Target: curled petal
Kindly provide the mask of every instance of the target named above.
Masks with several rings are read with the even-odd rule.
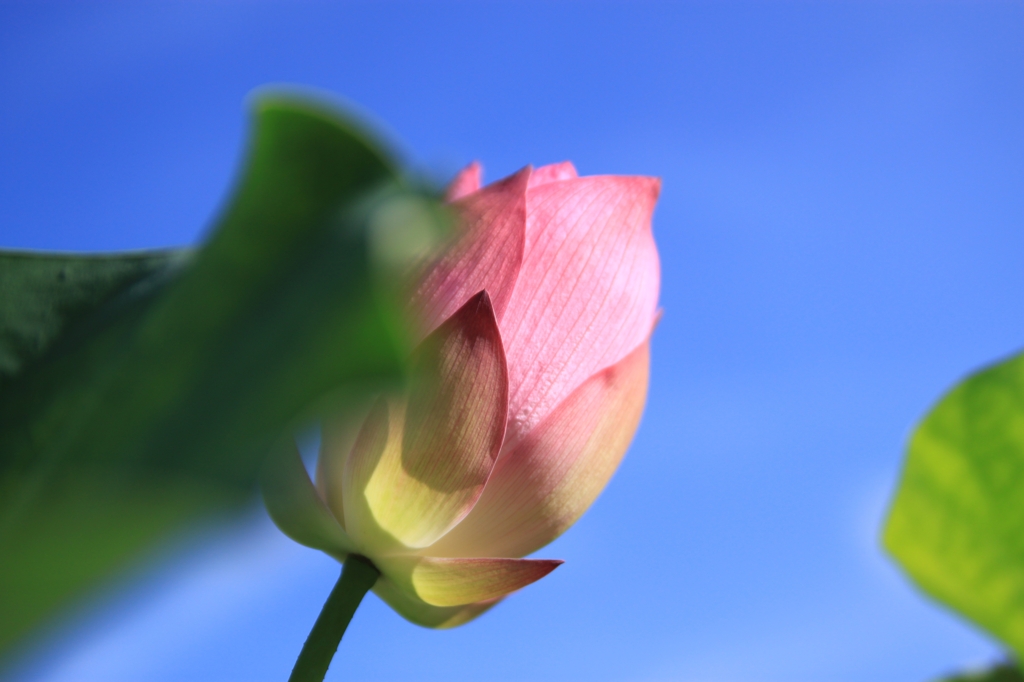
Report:
[[[402,556],[382,558],[374,561],[382,573],[401,590],[432,606],[450,607],[495,600],[542,578],[564,562],[557,560],[514,559],[510,558],[446,558]]]
[[[395,586],[393,582],[382,576],[372,590],[386,603],[400,615],[410,621],[421,626],[439,629],[447,629],[461,625],[477,617],[499,602],[501,598],[470,604],[451,607],[441,607],[431,605]]]
[[[384,459],[386,450],[400,446],[402,421],[400,415],[393,414],[392,406],[385,398],[380,398],[375,403],[366,417],[352,447],[350,456],[345,460],[342,472],[344,517],[346,530],[366,553],[400,547],[401,543],[382,529],[375,519],[366,491],[369,482]]]
[[[507,412],[507,372],[499,332],[486,292],[480,292],[423,342],[413,358],[413,382],[406,403],[391,402],[383,415],[371,416],[365,444],[358,439],[351,460],[353,490],[345,489],[346,519],[350,519],[349,494],[365,502],[365,507],[355,512],[365,529],[368,510],[375,526],[407,547],[426,547],[466,516],[480,495],[501,447]]]
[[[453,202],[458,200],[480,189],[482,181],[482,169],[481,165],[478,161],[474,161],[465,168],[460,171],[451,182],[445,194],[446,201]]]
[[[551,182],[573,179],[578,177],[577,171],[571,162],[566,161],[560,163],[552,164],[540,167],[534,170],[530,178],[529,184],[529,188],[533,188],[537,186]]]
[[[261,485],[266,508],[273,521],[288,536],[301,544],[321,550],[341,560],[349,553],[355,551],[355,545],[318,494],[311,481],[294,443],[284,447],[278,448],[270,454],[261,474]]]
[[[418,277],[419,283],[412,297],[412,308],[416,312],[426,333],[456,312],[471,296],[484,289],[490,296],[496,317],[500,320],[507,306],[518,276],[523,257],[526,223],[526,191],[531,169],[525,168],[520,172],[464,197],[453,204],[457,217],[457,233],[454,241],[437,260],[427,265]]]
[[[582,385],[543,422],[526,436],[514,450],[503,455],[496,466],[482,496],[473,510],[458,526],[428,550],[432,556],[524,556],[548,544],[576,521],[594,501],[615,471],[638,425],[645,400],[649,370],[649,344],[646,342],[619,363],[597,374]]]
[[[509,429],[504,450],[510,449],[585,380],[599,370],[616,363],[646,339],[654,320],[659,286],[659,260],[651,232],[651,217],[660,186],[658,179],[642,177],[594,176],[540,185],[528,191],[529,218],[523,264],[516,287],[505,316],[500,319],[510,374]]]
[[[345,464],[353,447],[368,410],[365,406],[346,405],[344,409],[339,409],[323,422],[321,430],[321,445],[317,462],[315,483],[317,491],[343,528],[345,528],[343,493],[344,487],[343,480]]]

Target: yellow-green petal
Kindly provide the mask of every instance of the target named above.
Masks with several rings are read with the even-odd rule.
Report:
[[[414,378],[406,400],[389,400],[386,405],[375,407],[353,449],[345,482],[345,519],[359,540],[364,534],[373,547],[386,547],[383,538],[393,538],[409,549],[429,546],[467,515],[481,494],[500,449],[506,421],[508,386],[504,355],[497,326],[486,292],[479,293],[425,340],[414,357]]]
[[[399,556],[378,558],[375,562],[384,575],[400,589],[430,605],[444,607],[465,605],[500,598],[545,576],[564,562],[557,560],[494,558],[450,558]]]
[[[269,514],[281,531],[300,544],[319,549],[342,560],[348,553],[356,551],[354,544],[319,495],[309,477],[298,451],[291,442],[278,448],[269,456],[261,476],[263,497]]]
[[[382,576],[372,590],[386,603],[400,615],[411,622],[426,627],[438,629],[448,629],[464,624],[477,617],[498,603],[499,599],[452,607],[440,607],[431,605],[397,587],[393,582]]]

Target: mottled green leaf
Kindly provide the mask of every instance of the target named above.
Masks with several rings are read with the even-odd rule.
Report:
[[[942,398],[917,428],[911,439],[905,467],[884,533],[884,544],[908,574],[928,594],[975,622],[1010,646],[1020,656],[1024,651],[1024,355],[1019,355],[970,376]]]
[[[407,351],[404,320],[394,295],[394,264],[374,238],[383,216],[402,216],[399,227],[387,226],[388,240],[417,220],[436,236],[442,222],[430,199],[404,186],[388,156],[362,132],[334,114],[292,99],[265,99],[258,103],[254,136],[245,172],[231,202],[204,245],[192,253],[147,255],[137,268],[75,279],[95,285],[61,290],[45,272],[19,294],[37,301],[0,307],[5,372],[0,392],[0,651],[68,600],[117,571],[185,522],[250,500],[263,454],[277,438],[314,417],[322,405],[360,399],[402,379]],[[72,259],[75,268],[87,273],[87,262]]]
[[[42,356],[63,333],[133,286],[137,286],[149,276],[165,268],[183,253],[172,250],[88,256],[72,254],[56,254],[0,250],[0,393],[4,392],[4,386],[28,364]]]

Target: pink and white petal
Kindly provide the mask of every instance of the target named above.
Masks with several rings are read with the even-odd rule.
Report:
[[[501,448],[507,413],[507,371],[499,332],[486,292],[480,292],[424,341],[414,354],[411,384],[404,409],[393,401],[388,409],[393,421],[405,421],[401,439],[390,437],[361,491],[377,526],[408,548],[421,548],[430,545],[468,514],[483,490]]]
[[[530,210],[524,259],[517,286],[501,323],[510,373],[509,429],[506,439],[506,452],[592,374],[621,360],[647,337],[655,317],[660,279],[660,265],[651,230],[651,217],[661,184],[657,179],[644,177],[593,176],[538,186],[528,192]]]
[[[400,615],[414,624],[437,629],[448,629],[467,623],[491,608],[499,602],[501,598],[470,604],[451,607],[440,607],[431,605],[397,587],[389,580],[382,576],[375,584],[373,590],[380,598]]]
[[[527,167],[517,173],[458,200],[452,206],[457,215],[456,237],[439,258],[425,266],[413,279],[419,283],[413,291],[411,308],[418,317],[424,335],[453,314],[472,296],[483,289],[490,295],[497,319],[501,320],[516,283],[522,262],[526,227],[526,190],[531,170]]]
[[[459,525],[428,550],[431,556],[491,556],[516,557],[530,554],[555,539],[578,519],[599,495],[616,469],[638,426],[646,395],[649,370],[649,344],[645,342],[623,360],[587,380],[543,422],[526,436],[516,449],[503,455],[496,466],[482,496],[473,510]]]
[[[482,182],[482,166],[478,161],[474,161],[457,173],[455,177],[449,185],[444,196],[447,202],[454,202],[480,189]]]
[[[550,182],[573,179],[578,177],[577,171],[571,162],[566,161],[558,163],[543,166],[534,170],[530,178],[529,189]]]
[[[295,445],[290,443],[271,452],[261,473],[261,485],[264,501],[269,514],[280,530],[298,543],[321,550],[341,560],[349,553],[355,551],[355,545],[315,490]]]
[[[548,574],[564,562],[557,560],[494,558],[450,558],[399,556],[375,558],[376,567],[399,589],[433,606],[450,607],[495,600],[538,580]]]

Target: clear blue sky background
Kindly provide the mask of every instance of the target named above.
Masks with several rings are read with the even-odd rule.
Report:
[[[959,376],[1024,346],[1024,6],[1020,3],[423,3],[5,3],[0,6],[0,245],[43,249],[112,250],[197,242],[224,199],[244,149],[247,95],[266,83],[298,83],[332,92],[371,116],[415,166],[442,178],[478,158],[492,180],[525,165],[573,159],[582,173],[638,173],[664,178],[654,229],[663,256],[663,321],[656,334],[650,404],[634,446],[607,491],[577,526],[540,555],[566,559],[565,566],[465,628],[439,633],[410,626],[372,597],[357,614],[329,680],[847,681],[913,682],[999,656],[997,644],[916,593],[878,549],[878,529],[899,470],[904,441],[915,420]],[[283,680],[336,576],[334,561],[285,540],[255,510],[249,519],[182,543],[188,549],[87,605],[24,656],[20,680]]]

